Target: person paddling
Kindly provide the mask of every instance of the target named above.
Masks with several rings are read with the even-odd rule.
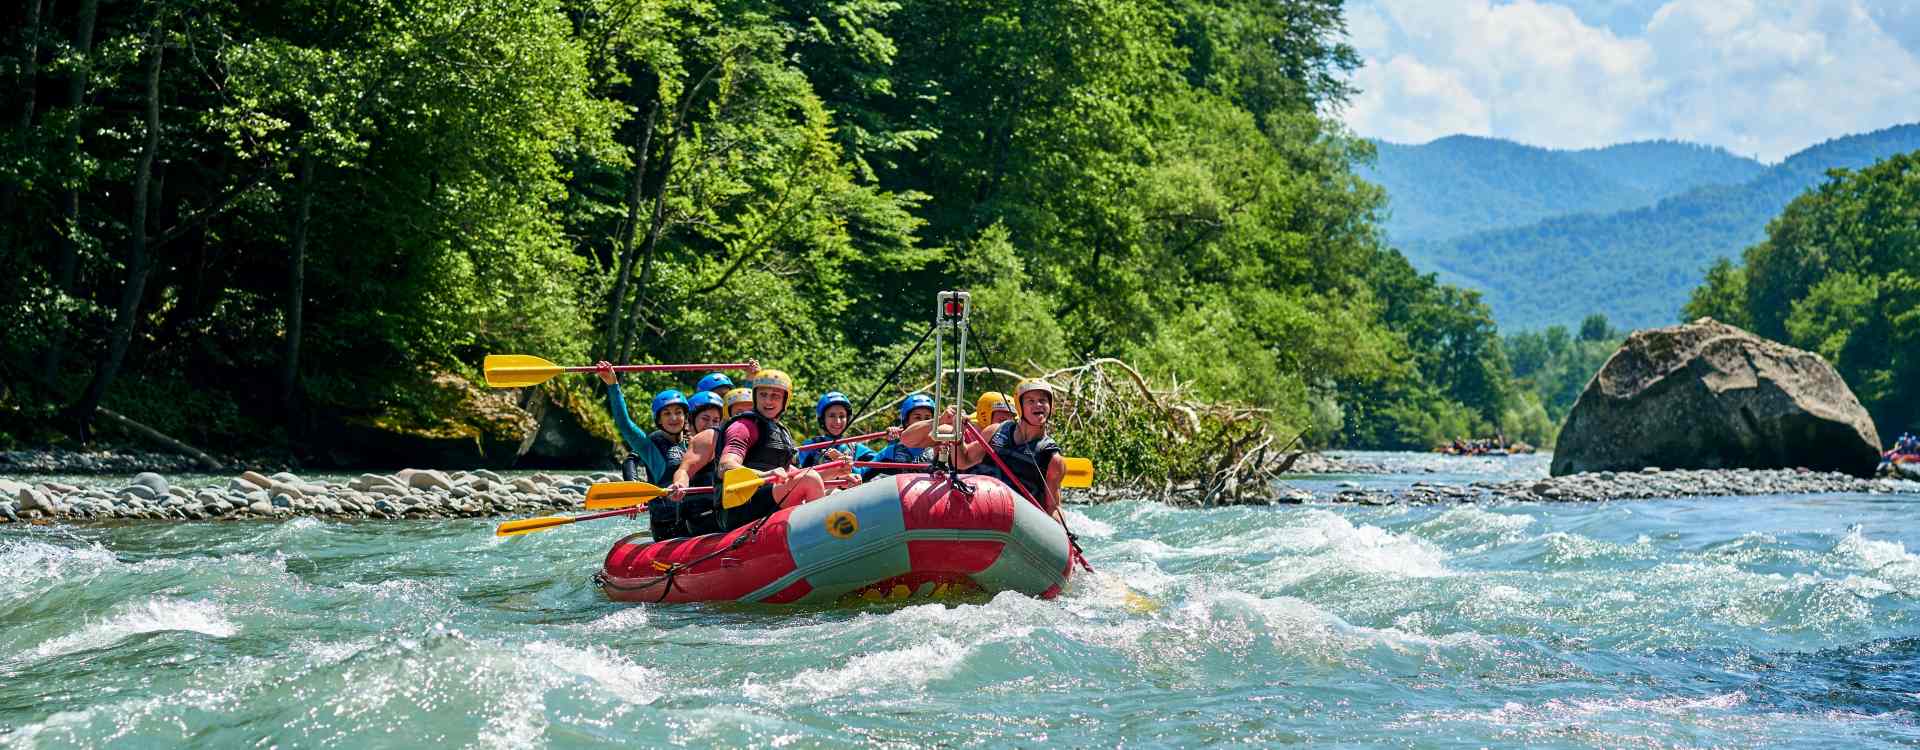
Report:
[[[690,451],[670,490],[669,498],[680,499],[689,485],[681,481],[681,477],[705,468],[706,463],[716,464],[714,471],[721,478],[730,470],[743,467],[771,474],[776,480],[762,485],[744,506],[720,510],[720,527],[724,530],[734,529],[770,515],[781,508],[808,502],[826,494],[824,479],[849,475],[849,470],[843,465],[824,471],[791,468],[797,446],[790,434],[777,420],[784,411],[792,390],[791,379],[782,371],[769,369],[755,372],[746,386],[751,389],[754,408],[731,418],[721,429],[722,446],[715,460],[707,461],[703,452]],[[697,458],[703,465],[693,466]]]
[[[931,420],[934,414],[934,400],[926,394],[914,393],[903,400],[899,408],[897,424],[888,429],[888,444],[880,450],[873,460],[882,462],[923,463],[929,458],[926,446],[931,444],[930,439],[912,442],[903,439],[908,428],[918,423]],[[866,479],[900,473],[902,470],[869,468],[861,471],[861,476]]]
[[[595,364],[595,372],[606,386],[610,414],[630,453],[622,466],[623,478],[629,481],[638,480],[640,468],[645,468],[648,482],[667,481],[672,475],[686,418],[686,401],[677,390],[663,390],[653,398],[652,409],[657,430],[645,434],[631,419],[625,398],[620,388],[618,375],[610,362],[602,361]]]
[[[815,407],[816,419],[822,430],[819,436],[808,439],[804,443],[813,443],[837,440],[844,436],[852,420],[852,404],[844,393],[833,391],[822,395],[817,401]],[[835,447],[801,451],[796,458],[797,465],[804,468],[810,468],[823,462],[848,458],[859,461],[873,460],[876,452],[864,443],[857,442]]]
[[[1049,514],[1056,514],[1060,506],[1060,486],[1065,473],[1065,465],[1060,448],[1048,433],[1054,406],[1054,388],[1044,381],[1029,378],[1015,388],[1017,418],[1003,422],[989,435],[986,446],[974,441],[965,441],[957,452],[953,465],[960,470],[997,478],[1010,484],[1016,483]],[[990,449],[1000,459],[996,462],[986,454]]]

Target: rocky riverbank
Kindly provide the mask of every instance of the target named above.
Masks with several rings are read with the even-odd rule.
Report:
[[[137,474],[127,486],[115,489],[83,488],[51,481],[32,482],[0,477],[0,522],[57,520],[66,521],[250,519],[316,516],[343,519],[422,519],[543,514],[555,509],[579,507],[590,483],[618,479],[611,474],[577,475],[537,474],[509,479],[487,470],[448,472],[410,469],[391,474],[365,474],[346,482],[312,482],[286,472],[265,475],[249,470],[227,481],[224,486],[192,490],[172,484],[158,473]]]
[[[392,474],[364,474],[344,482],[307,481],[292,473],[243,472],[220,486],[188,489],[148,471],[119,488],[83,488],[57,482],[0,477],[0,522],[264,519],[312,516],[342,519],[433,519],[544,514],[559,509],[578,509],[591,483],[618,479],[607,473],[582,475],[544,474],[507,478],[488,470],[450,471],[408,469]],[[1213,492],[1215,504],[1257,504],[1349,503],[1374,505],[1467,502],[1587,502],[1611,500],[1844,493],[1920,495],[1920,482],[1891,479],[1863,479],[1844,474],[1787,470],[1645,470],[1638,472],[1602,472],[1553,478],[1459,483],[1415,482],[1405,489],[1385,490],[1346,480],[1320,492],[1283,483],[1267,491]],[[1106,487],[1068,493],[1068,503],[1096,503],[1142,496],[1138,487]],[[1145,494],[1170,504],[1195,506],[1207,495],[1201,488],[1177,486]]]
[[[1851,493],[1920,495],[1920,483],[1890,478],[1865,479],[1842,473],[1795,470],[1674,470],[1647,469],[1637,472],[1600,472],[1530,480],[1478,481],[1461,484],[1416,481],[1408,489],[1392,491],[1366,487],[1355,481],[1340,482],[1335,490],[1317,492],[1283,483],[1268,494],[1250,490],[1240,492],[1238,502],[1222,502],[1219,498],[1232,498],[1231,494],[1214,493],[1215,504],[1255,504],[1351,503],[1376,505],[1463,502],[1590,502],[1614,500]],[[1204,488],[1175,486],[1153,494],[1156,499],[1176,505],[1200,506],[1207,495]],[[1140,496],[1138,491],[1125,488],[1100,488],[1069,497],[1067,501],[1096,503]]]
[[[195,459],[177,454],[120,450],[84,451],[54,450],[16,450],[12,451],[0,451],[0,475],[15,474],[67,474],[74,475],[129,474],[140,472],[175,474],[202,470]]]

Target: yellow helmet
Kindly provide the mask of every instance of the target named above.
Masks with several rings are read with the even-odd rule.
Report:
[[[763,387],[776,388],[790,395],[792,391],[792,380],[785,372],[775,369],[762,369],[752,374],[749,378],[747,384],[750,390]]]
[[[725,405],[726,413],[731,417],[734,413],[734,407],[739,404],[746,404],[750,409],[753,404],[753,393],[751,388],[734,388],[728,392],[725,398]]]
[[[976,409],[973,416],[976,426],[984,428],[994,423],[990,415],[996,411],[1014,412],[1013,408],[1009,405],[1005,396],[998,392],[989,391],[981,395],[976,404]]]
[[[1041,391],[1046,393],[1051,397],[1057,397],[1056,388],[1045,381],[1036,378],[1021,381],[1016,387],[1014,398],[1017,402],[1028,392]]]

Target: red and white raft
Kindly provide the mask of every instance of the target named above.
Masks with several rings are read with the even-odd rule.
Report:
[[[599,581],[610,600],[637,602],[727,601],[774,604],[834,602],[853,596],[869,600],[927,597],[956,591],[1015,591],[1044,598],[1056,596],[1069,578],[1070,542],[1061,524],[995,478],[962,475],[970,494],[949,486],[945,475],[901,474],[882,478],[776,513],[764,521],[726,533],[654,542],[639,534],[620,540],[607,555]]]

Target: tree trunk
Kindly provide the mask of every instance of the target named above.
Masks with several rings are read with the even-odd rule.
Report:
[[[310,149],[303,149],[299,159],[297,208],[293,229],[292,253],[289,261],[288,292],[286,309],[287,329],[282,366],[279,382],[279,400],[288,417],[289,436],[295,434],[295,399],[298,376],[298,364],[303,322],[304,280],[304,261],[307,247],[312,199],[314,191],[314,158]]]
[[[621,361],[628,361],[632,354],[632,344],[640,323],[639,318],[653,271],[656,249],[664,228],[665,199],[671,186],[671,177],[675,165],[674,158],[680,135],[676,132],[671,134],[663,152],[660,184],[656,193],[648,230],[642,252],[642,271],[635,289],[633,301],[628,316],[629,332],[620,349]]]
[[[77,274],[78,242],[74,235],[78,230],[80,191],[76,186],[65,191],[61,197],[62,218],[55,276],[56,289],[62,297],[73,294]],[[83,105],[90,69],[90,54],[99,0],[81,0],[74,39],[75,67],[68,80],[67,108],[76,111]],[[56,383],[64,356],[66,325],[55,325],[49,336],[48,348],[42,364],[43,380]]]
[[[22,68],[18,87],[23,100],[18,130],[24,135],[30,130],[36,107],[38,67],[38,48],[43,0],[29,0],[23,33]]]
[[[623,340],[621,336],[622,311],[635,254],[635,242],[643,197],[643,186],[650,153],[650,144],[660,103],[657,97],[649,110],[644,128],[639,140],[628,199],[626,225],[622,240],[615,287],[609,299],[607,311],[607,334],[602,359],[614,360],[618,353],[617,349]]]
[[[152,177],[161,135],[159,111],[160,78],[164,49],[160,24],[157,20],[151,29],[145,73],[146,137],[137,163],[133,191],[134,207],[128,222],[130,236],[127,243],[127,275],[110,337],[97,365],[95,374],[82,397],[71,409],[70,415],[76,423],[79,438],[86,440],[90,422],[122,364],[131,341],[146,283],[152,267],[147,258],[148,224]]]

